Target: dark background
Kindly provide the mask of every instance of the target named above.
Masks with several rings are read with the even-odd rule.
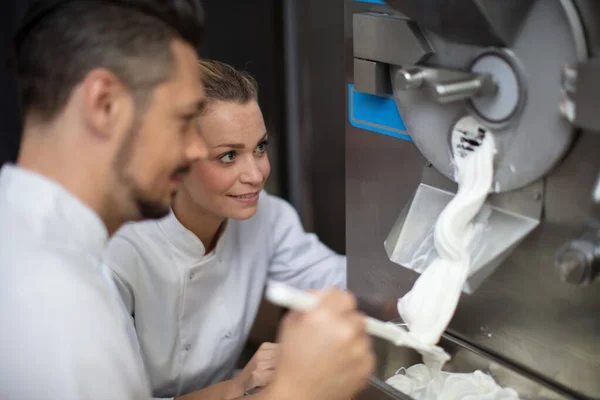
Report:
[[[1,38],[0,71],[0,164],[9,161],[15,161],[18,149],[18,145],[20,138],[20,122],[18,108],[16,98],[16,84],[11,74],[8,63],[9,57],[9,52],[12,34],[15,28],[18,16],[17,11],[17,6],[21,11],[25,5],[24,0],[3,0],[0,15]]]

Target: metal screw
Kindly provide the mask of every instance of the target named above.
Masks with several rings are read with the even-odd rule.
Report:
[[[600,261],[598,258],[598,250],[600,243],[596,239],[596,232],[589,231],[583,234],[579,237],[568,242],[557,251],[555,259],[555,267],[562,281],[567,283],[579,285],[586,285],[591,283],[597,279],[600,271]]]

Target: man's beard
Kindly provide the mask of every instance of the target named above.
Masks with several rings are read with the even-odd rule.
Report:
[[[150,199],[150,197],[144,194],[133,182],[130,186],[132,191],[134,200],[136,204],[142,219],[159,219],[164,217],[170,213],[171,205],[165,205],[161,202]],[[175,170],[172,175],[174,178],[188,173],[191,167],[190,165],[182,165]],[[171,192],[171,204],[176,194],[176,191]]]
[[[140,193],[138,193],[134,198],[137,208],[142,219],[159,219],[164,217],[169,214],[170,210],[170,205],[166,205],[161,202],[152,200]]]
[[[133,154],[138,134],[141,124],[137,121],[125,139],[123,144],[117,155],[115,165],[119,181],[126,186],[130,199],[133,203],[137,212],[137,218],[131,218],[140,220],[151,219],[159,219],[167,216],[170,212],[170,204],[165,204],[160,200],[158,200],[140,188],[133,179],[128,176],[125,171]],[[189,165],[179,166],[173,173],[173,177],[187,173],[191,169]],[[176,195],[175,190],[172,194],[172,198]]]

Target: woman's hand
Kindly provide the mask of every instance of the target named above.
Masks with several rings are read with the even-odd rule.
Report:
[[[243,371],[232,380],[232,385],[237,395],[240,391],[242,396],[247,391],[259,387],[265,387],[272,381],[277,363],[278,349],[279,344],[271,343],[263,343],[259,348],[252,358],[244,368]]]

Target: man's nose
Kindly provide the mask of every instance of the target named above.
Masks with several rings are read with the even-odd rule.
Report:
[[[186,148],[186,156],[189,162],[193,162],[204,159],[208,158],[208,150],[206,142],[201,134],[195,133],[194,135],[190,135],[190,139]]]

